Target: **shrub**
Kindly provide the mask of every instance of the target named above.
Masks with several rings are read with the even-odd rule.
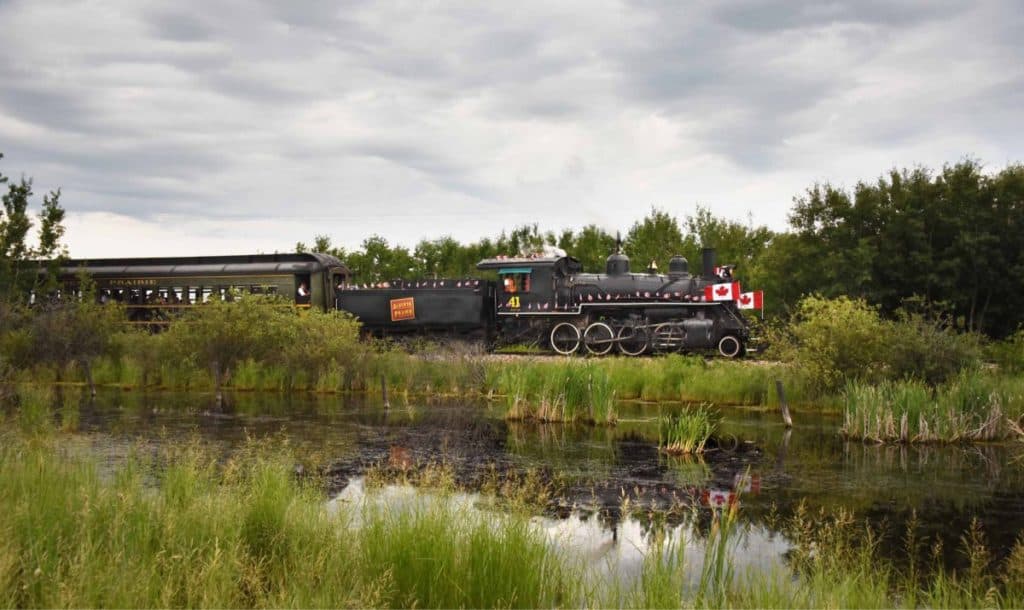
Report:
[[[235,366],[249,358],[257,360],[270,359],[279,353],[282,345],[289,345],[299,341],[299,336],[294,321],[295,313],[292,308],[284,306],[280,299],[261,295],[246,295],[232,302],[216,300],[188,310],[181,320],[170,327],[165,338],[166,356],[173,361],[186,363],[210,370],[219,403],[222,399],[221,388],[226,377]]]
[[[994,343],[989,347],[988,356],[1004,371],[1010,373],[1019,373],[1024,372],[1024,327],[1003,341]]]
[[[828,299],[815,295],[805,297],[797,306],[795,316],[790,326],[772,339],[770,353],[774,357],[792,362],[805,372],[810,383],[822,394],[839,388],[846,379],[873,379],[881,373],[886,326],[875,309],[862,300],[843,297]]]
[[[930,385],[937,385],[953,378],[962,371],[978,365],[981,355],[981,341],[976,333],[959,333],[943,318],[929,319],[922,315],[902,312],[895,322],[888,323],[888,348],[883,355],[887,367],[886,376],[891,379],[918,379]]]
[[[774,332],[769,355],[793,363],[799,371],[813,393],[824,395],[838,391],[849,381],[872,383],[888,380],[916,379],[933,386],[944,382],[978,363],[981,353],[979,336],[969,333],[957,333],[943,318],[928,318],[920,314],[901,312],[896,320],[883,320],[876,309],[863,300],[844,297],[828,299],[813,295],[804,298],[797,306],[796,314],[789,326]]]

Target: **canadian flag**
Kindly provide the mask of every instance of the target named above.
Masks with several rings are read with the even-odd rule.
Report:
[[[738,307],[740,309],[763,309],[763,291],[754,291],[750,292],[742,293],[737,301]]]
[[[740,282],[732,282],[730,283],[720,283],[705,287],[705,301],[734,301],[740,298]]]

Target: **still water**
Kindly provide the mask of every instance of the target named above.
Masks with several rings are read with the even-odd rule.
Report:
[[[251,437],[284,437],[299,455],[314,456],[330,476],[332,502],[393,501],[418,492],[392,486],[380,494],[364,494],[364,473],[374,467],[416,468],[423,464],[444,462],[462,486],[472,491],[487,472],[540,473],[545,480],[556,482],[557,493],[537,520],[555,541],[619,570],[636,571],[651,532],[659,527],[687,546],[709,526],[711,507],[738,503],[743,535],[738,538],[740,564],[765,565],[780,561],[790,546],[777,523],[802,507],[805,511],[848,509],[883,534],[880,550],[897,561],[905,561],[901,540],[909,520],[916,514],[919,535],[942,541],[947,567],[963,565],[959,539],[975,519],[981,524],[996,558],[1005,556],[1024,527],[1024,444],[1017,443],[955,447],[901,447],[846,442],[838,436],[839,417],[811,412],[794,412],[795,427],[787,432],[776,412],[725,407],[717,448],[701,460],[668,459],[657,452],[657,415],[683,406],[623,404],[617,427],[524,424],[504,421],[495,407],[484,402],[456,401],[403,404],[385,410],[379,401],[359,397],[259,394],[235,394],[228,409],[214,410],[207,395],[107,391],[80,409],[79,432],[103,458],[115,463],[140,443],[159,444],[194,437],[229,452]],[[457,498],[472,505],[478,498],[470,492]],[[638,510],[622,513],[623,501]],[[692,543],[699,564],[700,544]]]

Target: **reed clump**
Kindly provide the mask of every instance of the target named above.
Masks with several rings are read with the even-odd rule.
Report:
[[[720,417],[707,405],[702,405],[697,408],[673,414],[659,416],[659,449],[666,453],[678,455],[704,454],[706,444],[716,431]]]
[[[981,442],[1004,440],[1020,436],[1020,419],[1024,409],[1024,380],[992,375],[976,371],[968,371],[946,384],[933,388],[916,381],[883,382],[876,384],[853,382],[847,384],[842,393],[844,420],[840,433],[849,438],[876,442],[933,443]]]
[[[546,363],[531,362],[519,364],[504,365],[493,378],[495,391],[505,397],[507,420],[534,420],[544,422],[583,422],[595,424],[613,424],[617,419],[614,390],[608,375],[597,363],[590,362],[580,363],[572,362],[556,365]]]

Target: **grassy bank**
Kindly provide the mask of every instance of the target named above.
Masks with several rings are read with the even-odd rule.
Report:
[[[0,513],[0,607],[352,607],[551,607],[577,594],[567,563],[533,531],[525,518],[510,514],[496,525],[488,516],[435,502],[414,510],[392,510],[380,507],[342,508],[331,514],[315,486],[297,481],[285,456],[256,450],[221,465],[194,446],[165,457],[162,467],[143,460],[132,460],[112,473],[101,470],[94,461],[59,450],[55,442],[39,440],[23,443],[7,438],[0,453]]]
[[[874,384],[850,382],[842,392],[844,420],[840,433],[849,438],[878,442],[937,443],[998,441],[1022,436],[1021,426],[1024,415],[1024,378],[1017,376],[999,376],[973,371],[964,373],[952,381],[935,388],[930,388],[917,381],[885,382]]]
[[[655,530],[636,582],[612,576],[591,579],[582,558],[560,550],[525,514],[484,512],[447,503],[443,494],[399,507],[370,503],[329,507],[314,481],[296,479],[288,453],[257,443],[221,462],[190,444],[150,458],[135,457],[116,467],[88,458],[87,448],[64,434],[14,432],[10,424],[0,434],[0,607],[194,607],[554,607],[573,606],[684,607],[1019,607],[1024,601],[1024,545],[1020,541],[1006,560],[993,561],[978,527],[964,533],[964,550],[971,562],[961,574],[932,568],[916,559],[927,543],[907,531],[910,562],[897,565],[879,554],[878,537],[847,513],[811,515],[800,512],[785,518],[779,529],[792,545],[785,564],[752,573],[737,569],[737,554],[743,552],[736,504],[693,527],[706,552],[695,558],[663,530]]]
[[[506,406],[507,419],[610,424],[617,420],[616,403],[624,400],[776,406],[775,380],[781,380],[793,407],[843,411],[847,417],[842,432],[849,438],[883,441],[938,442],[1002,440],[1020,434],[1022,406],[1020,383],[1010,376],[1019,369],[1021,340],[1005,341],[997,351],[1003,376],[980,367],[980,339],[912,315],[898,321],[880,319],[876,311],[858,300],[808,297],[791,323],[773,338],[774,355],[784,363],[717,360],[678,355],[649,358],[524,358],[517,362],[487,358],[471,347],[449,348],[420,344],[417,354],[387,343],[360,340],[358,322],[344,313],[310,311],[301,315],[265,297],[244,297],[235,302],[212,302],[193,311],[159,335],[125,331],[106,309],[81,303],[72,307],[21,311],[18,324],[0,332],[0,389],[4,383],[67,381],[124,387],[208,391],[220,402],[225,391],[324,392],[381,394],[386,386],[391,399],[426,401],[436,396],[494,398]]]

